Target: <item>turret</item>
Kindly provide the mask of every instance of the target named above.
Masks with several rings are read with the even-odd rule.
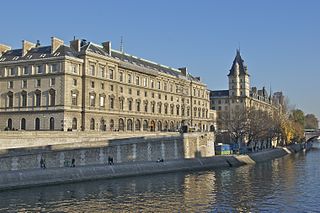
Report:
[[[240,52],[241,51],[237,50],[235,59],[234,60],[232,66],[228,75],[229,81],[229,96],[233,97],[234,96],[249,96],[250,94],[250,88],[249,75],[247,71],[247,67],[244,64],[244,62],[241,57]]]

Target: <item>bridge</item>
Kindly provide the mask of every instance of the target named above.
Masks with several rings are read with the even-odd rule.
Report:
[[[305,137],[306,141],[309,141],[320,138],[320,129],[305,129]]]

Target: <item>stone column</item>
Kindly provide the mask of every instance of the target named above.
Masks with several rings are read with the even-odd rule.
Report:
[[[99,160],[100,164],[104,164],[105,156],[103,148],[100,148],[99,153]]]
[[[121,163],[122,162],[121,159],[121,148],[118,144],[116,151],[117,149],[117,157],[116,155],[117,159],[117,163]]]
[[[63,167],[64,167],[65,156],[64,152],[60,152],[59,159],[59,161],[60,165],[58,166]]]
[[[133,159],[131,160],[136,161],[136,152],[137,154],[136,144],[132,144],[132,157]]]
[[[163,141],[161,141],[161,153],[162,159],[166,160],[165,159],[165,145]]]
[[[174,159],[178,159],[178,151],[177,140],[174,140]]]
[[[151,150],[152,152],[151,148],[151,144],[149,142],[147,145],[147,160],[150,161],[151,161]]]

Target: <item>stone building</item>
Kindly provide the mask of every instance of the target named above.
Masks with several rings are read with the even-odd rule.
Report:
[[[265,87],[259,90],[255,87],[250,87],[250,76],[247,67],[244,63],[239,50],[237,50],[236,55],[229,73],[228,75],[229,87],[227,90],[218,90],[210,91],[210,95],[211,109],[216,110],[218,115],[222,112],[231,113],[235,111],[253,107],[253,108],[270,111],[277,110],[281,107],[281,103],[278,101],[274,102],[274,100],[279,99],[276,92],[274,98],[266,91]]]
[[[34,130],[115,131],[176,131],[183,125],[188,125],[199,131],[208,131],[213,125],[214,111],[210,111],[210,105],[209,92],[206,85],[200,81],[200,77],[194,77],[188,73],[186,68],[175,69],[131,55],[111,49],[111,42],[105,42],[99,45],[79,39],[71,41],[68,46],[61,40],[52,36],[50,46],[41,46],[39,42],[35,44],[24,40],[21,49],[13,49],[0,43],[0,129]]]

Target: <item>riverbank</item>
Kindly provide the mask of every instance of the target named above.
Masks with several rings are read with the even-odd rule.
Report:
[[[245,155],[216,156],[212,157],[186,159],[168,160],[163,162],[147,161],[141,162],[117,163],[114,165],[89,165],[83,166],[42,169],[34,169],[19,171],[6,171],[0,173],[0,190],[12,189],[29,187],[33,186],[48,185],[86,181],[101,179],[115,178],[132,176],[174,172],[179,171],[185,171],[202,170],[227,167],[234,167],[266,161],[285,156],[285,155],[301,151],[303,147],[299,144],[295,144],[285,148],[278,148]]]

